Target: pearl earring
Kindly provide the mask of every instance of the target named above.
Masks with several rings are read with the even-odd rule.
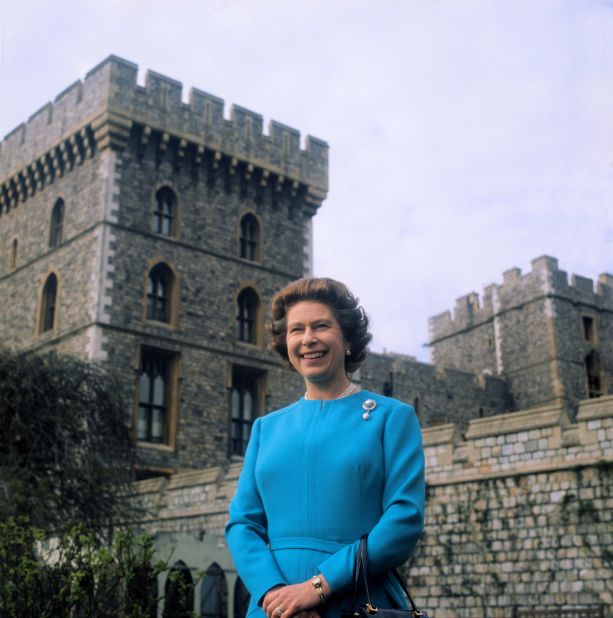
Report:
[[[346,349],[346,356],[350,356],[351,355],[351,351],[350,349]]]

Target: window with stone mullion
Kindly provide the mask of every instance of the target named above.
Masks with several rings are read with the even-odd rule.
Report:
[[[241,236],[240,241],[241,257],[254,262],[257,258],[258,230],[258,225],[257,221],[253,215],[246,215],[241,222]]]
[[[258,301],[256,294],[251,289],[247,288],[241,292],[238,298],[237,307],[236,323],[237,327],[237,339],[242,342],[255,343],[256,339],[255,327]]]
[[[233,373],[233,382],[231,396],[231,417],[230,440],[230,450],[233,455],[244,455],[250,435],[253,422],[258,415],[258,387],[259,375],[236,370]]]
[[[175,201],[174,194],[169,190],[161,189],[156,195],[156,206],[153,214],[152,227],[155,233],[171,236],[173,232],[173,225],[175,205]]]
[[[170,358],[159,356],[151,352],[143,352],[141,365],[139,413],[137,432],[138,441],[145,441],[155,443],[162,443],[166,442],[168,401]]]

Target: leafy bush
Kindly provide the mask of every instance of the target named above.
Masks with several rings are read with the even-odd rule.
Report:
[[[138,517],[136,500],[131,500],[132,465],[135,450],[126,421],[128,407],[120,383],[103,366],[59,354],[18,353],[0,349],[0,520],[25,515],[36,525],[47,530],[57,529],[66,521],[81,521],[89,530],[96,530],[101,534],[119,521]]]
[[[70,526],[56,537],[48,538],[43,531],[30,525],[26,519],[12,519],[0,524],[0,617],[5,618],[88,618],[92,617],[150,618],[156,616],[157,608],[162,598],[157,589],[158,575],[168,569],[167,562],[155,559],[154,539],[148,534],[137,535],[126,530],[118,532],[109,546],[100,546],[98,538],[81,525]],[[172,594],[187,597],[193,594],[193,590],[175,586]],[[185,599],[179,598],[174,601],[181,607],[186,607]],[[192,615],[188,611],[181,616]]]

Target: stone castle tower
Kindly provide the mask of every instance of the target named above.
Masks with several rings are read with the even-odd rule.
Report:
[[[579,401],[613,392],[613,275],[601,274],[595,290],[592,279],[573,275],[569,284],[566,272],[559,270],[556,258],[544,256],[533,261],[531,272],[524,275],[516,268],[506,271],[501,285],[493,284],[485,288],[480,306],[477,294],[473,293],[458,299],[453,319],[449,311],[430,319],[430,343],[433,362],[438,365],[504,378],[512,395],[514,410],[546,405],[560,405],[575,411]]]
[[[182,84],[149,70],[143,87],[136,84],[137,66],[112,55],[5,137],[0,146],[0,296],[5,313],[0,343],[16,349],[55,350],[110,363],[122,377],[127,393],[134,394],[133,427],[138,440],[140,478],[219,462],[243,451],[252,420],[266,409],[280,406],[297,394],[298,383],[264,347],[263,312],[275,290],[310,270],[311,219],[327,195],[328,146],[309,136],[303,151],[298,131],[273,121],[264,135],[262,116],[238,106],[231,107],[229,120],[225,118],[223,100],[192,88],[187,105],[182,102]]]

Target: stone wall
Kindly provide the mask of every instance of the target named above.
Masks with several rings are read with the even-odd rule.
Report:
[[[604,606],[610,617],[613,592],[613,397],[581,402],[576,422],[572,422],[562,407],[551,407],[470,421],[465,440],[453,423],[422,430],[426,455],[427,493],[426,528],[413,557],[404,570],[417,603],[432,611],[434,616],[475,618],[512,617],[516,608],[554,609]],[[156,479],[136,484],[151,511],[146,526],[152,531],[197,533],[222,537],[228,503],[234,492],[241,465],[237,462],[231,465],[176,475],[169,480]]]
[[[505,381],[501,377],[474,374],[470,372],[452,368],[446,368],[420,362],[405,355],[369,353],[358,377],[363,388],[395,397],[412,404],[416,411],[422,427],[451,422],[455,422],[463,432],[471,419],[491,416],[512,410],[511,398]]]

